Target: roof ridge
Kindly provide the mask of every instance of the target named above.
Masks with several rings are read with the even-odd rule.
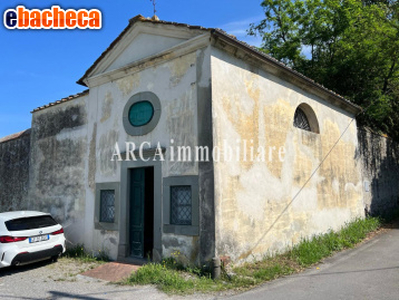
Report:
[[[182,27],[186,27],[190,29],[195,29],[199,30],[210,31],[215,28],[208,28],[197,25],[190,25],[185,23],[171,22],[169,21],[155,20],[151,18],[146,18],[140,14],[139,14],[134,17],[130,19],[128,25],[111,43],[101,54],[95,61],[86,71],[82,77],[75,83],[77,83],[84,86],[88,86],[83,81],[88,75],[92,71],[93,71],[100,61],[107,55],[109,51],[111,51],[127,32],[130,28],[134,26],[138,22],[144,22],[156,24],[161,24],[177,26]]]
[[[183,23],[174,22],[159,20],[152,18],[145,18],[143,15],[139,14],[130,19],[128,25],[96,60],[76,83],[86,86],[83,80],[87,77],[90,72],[93,71],[98,64],[116,45],[120,41],[130,28],[138,22],[146,22],[156,24],[161,24],[185,27],[192,29],[202,30],[211,32],[212,35],[218,35],[227,39],[244,48],[244,50],[252,52],[257,55],[259,59],[264,59],[284,69],[292,74],[318,88],[336,98],[356,111],[361,111],[362,108],[339,94],[327,88],[326,87],[301,73],[293,69],[287,65],[266,53],[262,51],[258,48],[240,40],[223,30],[218,28],[208,28],[200,26]],[[75,94],[41,107],[34,109],[32,113],[60,103],[74,99],[88,93],[89,90],[86,90],[81,93]]]
[[[13,134],[8,135],[2,138],[0,138],[0,144],[6,142],[14,140],[19,138],[25,135],[29,135],[31,131],[30,127],[29,129],[24,130]]]
[[[52,106],[66,102],[80,97],[85,95],[89,93],[89,89],[84,90],[84,91],[62,98],[61,99],[39,107],[32,110],[31,113],[32,113],[48,108]]]
[[[354,103],[348,99],[332,90],[328,89],[328,88],[307,76],[300,72],[290,67],[284,63],[268,54],[260,50],[256,47],[248,44],[238,39],[233,35],[229,34],[225,31],[221,29],[213,29],[212,32],[216,32],[228,38],[233,40],[237,43],[240,44],[249,50],[253,51],[276,64],[282,67],[288,71],[312,84],[325,91],[340,99],[346,103],[362,111],[363,109],[358,105]]]

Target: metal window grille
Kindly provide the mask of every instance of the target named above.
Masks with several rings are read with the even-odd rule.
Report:
[[[192,197],[191,186],[173,186],[170,188],[171,210],[171,224],[178,225],[191,225],[192,221]]]
[[[113,223],[114,223],[115,217],[115,191],[113,190],[101,190],[100,193],[100,222]]]
[[[297,108],[294,117],[294,126],[308,131],[312,131],[311,130],[310,124],[306,115],[304,112],[301,108]]]

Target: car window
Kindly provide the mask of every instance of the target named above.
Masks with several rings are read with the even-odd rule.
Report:
[[[29,217],[10,220],[5,222],[6,227],[10,231],[18,231],[34,229],[52,226],[59,224],[50,216],[37,216],[35,217]]]

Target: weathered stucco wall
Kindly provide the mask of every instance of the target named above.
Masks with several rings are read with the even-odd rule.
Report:
[[[30,129],[23,132],[18,134],[17,134],[15,138],[6,138],[0,140],[0,212],[19,210],[23,210],[27,208],[29,177],[30,138]]]
[[[346,222],[364,215],[364,205],[374,214],[385,214],[399,205],[398,164],[399,147],[390,140],[373,134],[366,130],[357,131],[353,115],[273,75],[264,67],[254,66],[214,47],[210,46],[176,57],[172,54],[147,61],[131,69],[126,69],[125,77],[90,87],[90,94],[33,113],[32,130],[15,139],[0,142],[0,210],[31,209],[50,212],[64,226],[67,237],[73,244],[84,243],[88,250],[105,252],[113,259],[118,258],[119,231],[96,230],[94,226],[96,183],[121,183],[121,162],[111,160],[116,142],[122,152],[126,151],[125,142],[132,142],[138,147],[145,142],[147,147],[156,148],[158,141],[165,150],[165,161],[161,163],[162,178],[173,176],[198,176],[199,194],[199,236],[163,233],[164,213],[159,215],[162,250],[162,257],[169,257],[179,250],[182,261],[199,264],[210,260],[214,255],[227,256],[236,261],[259,258],[266,253],[283,250],[305,238],[331,229],[337,230]],[[122,115],[127,102],[135,93],[151,91],[160,98],[162,116],[154,130],[143,136],[129,136],[124,129]],[[219,148],[220,157],[208,162],[188,162],[179,162],[170,158],[172,146]],[[293,126],[294,111],[303,102],[313,108],[318,121],[320,133],[304,131]],[[134,56],[129,52],[118,59],[115,68],[130,63]],[[163,194],[155,203],[164,211]],[[139,40],[144,44],[152,42],[143,35]],[[166,37],[161,44],[170,46]],[[262,155],[257,152],[260,146],[263,150]],[[171,45],[180,41],[173,39]]]
[[[150,56],[161,52],[174,46],[180,43],[185,41],[185,39],[179,38],[174,38],[169,36],[165,37],[157,35],[142,33],[134,37],[134,39],[123,51],[107,69],[107,71],[114,70],[127,65],[133,62]],[[147,46],[151,44],[151,47]]]
[[[32,129],[30,167],[29,199],[28,208],[51,213],[64,227],[67,239],[74,244],[85,242],[83,232],[85,232],[84,219],[86,191],[85,186],[88,173],[86,163],[88,159],[87,150],[88,146],[87,129],[87,95],[34,113],[32,117]]]
[[[229,256],[234,260],[243,260],[261,256],[266,253],[285,249],[303,238],[332,229],[337,230],[346,222],[363,215],[361,168],[355,158],[358,142],[356,134],[356,123],[349,114],[312,95],[257,67],[249,65],[213,47],[211,63],[212,71],[212,92],[214,145],[222,149],[227,142],[233,149],[240,149],[241,158],[226,162],[222,159],[214,164],[215,174],[216,250],[218,256]],[[306,103],[312,107],[319,122],[320,134],[304,131],[293,126],[294,111],[302,103]],[[249,159],[252,145],[256,155],[259,145],[265,149],[265,162]],[[330,153],[331,149],[349,125],[346,133]],[[327,157],[319,169],[310,177],[326,155]],[[245,150],[249,154],[245,162],[242,154]]]
[[[121,178],[121,162],[111,160],[117,142],[122,153],[126,151],[126,142],[133,142],[137,148],[146,141],[145,148],[156,148],[159,141],[161,146],[167,149],[165,153],[165,160],[162,164],[162,177],[192,175],[199,175],[199,165],[193,161],[183,162],[173,161],[169,159],[171,146],[188,146],[194,149],[198,142],[198,115],[203,116],[203,111],[199,112],[197,100],[198,85],[201,85],[201,91],[209,87],[209,53],[208,60],[204,60],[204,50],[197,50],[182,56],[164,61],[153,66],[148,62],[123,78],[90,88],[89,103],[89,123],[88,132],[90,148],[89,161],[89,185],[86,191],[87,204],[86,215],[86,227],[93,231],[92,249],[100,248],[105,239],[112,239],[107,250],[116,259],[119,236],[118,232],[106,232],[94,229],[93,219],[94,214],[95,183],[120,182]],[[148,134],[141,136],[131,136],[127,134],[123,126],[122,114],[128,100],[138,92],[152,92],[159,97],[161,105],[161,115],[157,126]],[[199,261],[200,249],[200,242],[198,237],[162,233],[162,255],[168,257],[178,249],[189,261]],[[203,64],[208,65],[207,72],[202,78]],[[162,198],[154,200],[163,208]],[[155,228],[161,232],[163,228]],[[198,73],[200,77],[197,82]],[[209,92],[208,103],[210,99]]]
[[[364,196],[364,202],[366,206],[366,210],[373,215],[380,215],[385,216],[394,212],[399,207],[399,145],[390,139],[374,133],[366,128],[358,128],[358,137],[360,145],[360,159],[362,163],[362,167]]]
[[[122,162],[111,161],[117,142],[122,153],[126,151],[126,142],[134,142],[137,150],[143,142],[146,148],[155,148],[159,142],[162,147],[166,148],[161,177],[195,175],[202,182],[200,190],[200,205],[210,213],[200,215],[200,236],[181,235],[163,232],[163,213],[159,216],[161,227],[154,230],[161,232],[162,255],[167,257],[177,250],[188,261],[199,263],[203,258],[210,259],[213,255],[214,228],[213,221],[213,198],[208,196],[213,194],[212,173],[213,163],[194,163],[194,151],[191,161],[179,162],[176,156],[170,160],[170,147],[186,146],[194,149],[198,142],[212,143],[210,123],[199,127],[198,118],[211,120],[210,107],[210,47],[199,50],[191,50],[183,55],[175,57],[174,53],[154,60],[145,61],[134,70],[125,71],[126,75],[118,80],[104,80],[96,85],[91,85],[88,95],[33,113],[32,129],[32,143],[30,179],[30,197],[29,208],[51,212],[64,226],[69,240],[74,243],[84,243],[87,250],[107,252],[111,259],[117,259],[120,232],[113,230],[103,230],[95,229],[95,219],[96,183],[121,183]],[[123,124],[123,112],[128,101],[135,94],[149,91],[158,96],[161,106],[161,115],[157,126],[149,133],[143,136],[131,136],[126,133]],[[129,64],[134,57],[118,57],[119,64]],[[156,205],[164,211],[162,193],[160,199],[155,199]],[[148,45],[152,40],[143,35],[141,42]],[[168,45],[167,38],[160,37],[163,46]],[[122,226],[129,227],[129,219]],[[128,214],[125,210],[115,214]],[[179,41],[173,38],[172,44]]]

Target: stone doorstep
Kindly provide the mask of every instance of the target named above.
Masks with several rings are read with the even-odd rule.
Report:
[[[126,263],[109,262],[91,270],[85,272],[80,275],[85,276],[112,282],[116,282],[129,277],[132,272],[137,270],[141,267],[139,265],[125,264]]]

